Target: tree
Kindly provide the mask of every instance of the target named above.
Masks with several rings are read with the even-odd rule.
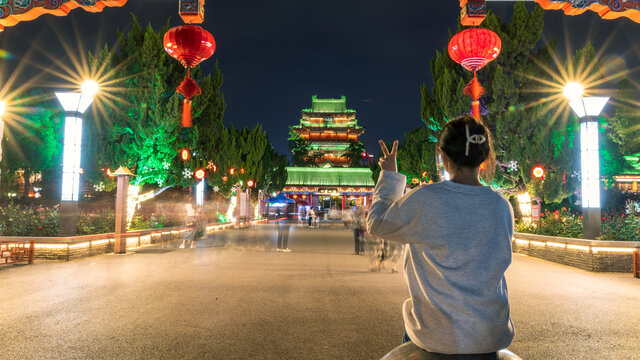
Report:
[[[503,22],[489,11],[482,26],[496,32],[502,40],[502,52],[498,58],[483,68],[477,75],[486,92],[481,99],[482,118],[491,131],[497,159],[496,174],[491,184],[507,193],[518,193],[526,190],[547,202],[559,202],[574,192],[579,185],[578,119],[571,116],[565,119],[557,110],[558,103],[541,103],[540,99],[554,96],[554,90],[541,87],[543,81],[558,82],[552,73],[560,73],[552,56],[557,42],[553,40],[545,44],[539,44],[543,26],[543,10],[537,5],[529,12],[523,3],[516,3],[510,22]],[[473,75],[447,57],[446,50],[437,52],[431,62],[431,72],[433,76],[433,88],[422,87],[422,109],[421,116],[427,131],[426,138],[433,142],[441,127],[447,120],[465,113],[469,113],[470,101],[461,91]],[[565,65],[587,77],[599,71],[592,45],[587,44]],[[423,163],[430,177],[435,171],[434,146],[430,145],[424,153]],[[531,169],[538,164],[544,166],[548,170],[543,182],[531,176]]]
[[[298,134],[293,128],[292,126],[289,126],[289,131],[288,146],[289,150],[292,154],[292,160],[293,166],[300,167],[315,165],[315,162],[311,158],[310,149],[310,145],[308,141],[300,136]]]
[[[280,154],[275,151],[270,143],[267,143],[264,151],[263,162],[264,174],[261,178],[257,180],[256,187],[269,194],[275,192],[280,192],[285,186],[287,179],[287,173],[286,168],[288,164],[288,160],[286,154]]]
[[[5,130],[1,145],[3,150],[2,167],[2,182],[7,183],[13,181],[13,177],[16,172],[21,172],[25,183],[23,198],[27,198],[29,192],[31,188],[31,180],[39,178],[38,182],[45,186],[43,194],[50,198],[54,198],[59,192],[58,188],[48,185],[59,184],[60,165],[62,158],[62,137],[64,121],[64,113],[53,98],[46,96],[40,91],[34,90],[22,99],[33,104],[29,107],[24,107],[24,111],[20,117],[5,122]]]
[[[365,153],[365,148],[362,142],[349,139],[348,146],[345,152],[345,156],[348,160],[349,167],[361,167],[362,154]]]

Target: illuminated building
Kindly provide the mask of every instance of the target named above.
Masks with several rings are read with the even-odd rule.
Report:
[[[350,140],[359,141],[359,137],[364,132],[364,128],[358,125],[355,110],[347,109],[345,95],[338,99],[319,99],[314,94],[311,108],[302,110],[302,117],[299,125],[292,127],[298,134],[309,142],[310,154],[319,155],[314,167],[287,167],[288,178],[283,192],[285,196],[295,201],[297,206],[312,207],[317,211],[341,210],[352,207],[359,201],[366,206],[370,205],[372,198],[374,184],[371,170],[367,167],[348,167],[349,162],[345,154],[349,145]]]
[[[316,95],[312,95],[312,108],[302,110],[302,117],[299,125],[293,127],[300,137],[304,138],[309,142],[310,154],[321,154],[317,161],[317,165],[326,164],[328,161],[333,166],[348,166],[348,160],[345,153],[349,145],[349,140],[358,141],[360,135],[364,132],[364,128],[357,125],[356,111],[346,107],[346,97],[343,96],[339,99],[318,99]]]

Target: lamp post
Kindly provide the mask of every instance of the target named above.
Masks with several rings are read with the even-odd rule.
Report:
[[[569,104],[580,120],[581,168],[581,188],[583,215],[583,239],[594,239],[600,234],[601,226],[599,154],[598,117],[610,97],[583,97],[584,88],[578,83],[572,82],[565,85],[564,94],[569,100]]]
[[[0,162],[2,159],[2,149],[1,145],[3,137],[4,127],[4,123],[2,119],[3,116],[6,109],[6,102],[4,101],[0,101]]]
[[[82,85],[81,92],[69,92],[65,93],[59,92],[55,94],[65,111],[65,125],[63,155],[63,168],[62,189],[60,209],[60,235],[65,236],[71,236],[76,234],[76,230],[78,213],[79,184],[81,168],[82,115],[88,109],[99,89],[98,85],[95,81],[87,80]]]

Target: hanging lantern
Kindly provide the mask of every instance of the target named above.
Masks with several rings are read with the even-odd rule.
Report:
[[[473,79],[469,82],[465,88],[464,93],[472,98],[472,109],[473,115],[476,119],[480,120],[480,107],[479,98],[484,94],[484,90],[481,85],[476,76],[476,72],[482,68],[497,57],[501,50],[501,40],[497,34],[491,30],[479,28],[470,28],[462,31],[452,37],[448,45],[448,53],[452,60],[461,65],[466,69],[474,73]]]
[[[184,96],[182,116],[182,127],[192,127],[191,110],[191,98],[203,94],[196,81],[190,78],[190,70],[196,66],[201,62],[212,56],[215,51],[216,45],[213,36],[207,31],[201,27],[196,25],[184,25],[172,28],[167,31],[164,36],[164,46],[167,53],[178,60],[187,70],[187,75],[176,89],[177,92]]]

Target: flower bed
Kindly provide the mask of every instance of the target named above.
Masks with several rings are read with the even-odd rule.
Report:
[[[0,206],[0,236],[19,236],[52,237],[58,236],[59,222],[59,211],[58,206],[48,207],[41,206],[33,207],[18,205],[12,203]],[[88,235],[110,233],[115,232],[115,218],[113,209],[105,209],[93,211],[80,211],[78,216],[77,235]],[[163,228],[175,225],[168,221],[164,215],[154,215],[149,216],[135,215],[128,230],[137,230]]]
[[[571,212],[564,207],[558,210],[543,212],[539,221],[530,223],[517,221],[515,225],[515,231],[521,233],[562,237],[571,238],[581,238],[583,232],[582,221],[582,217]],[[633,212],[627,214],[623,214],[616,216],[604,216],[602,219],[601,235],[596,240],[631,241],[640,241],[640,217]]]

